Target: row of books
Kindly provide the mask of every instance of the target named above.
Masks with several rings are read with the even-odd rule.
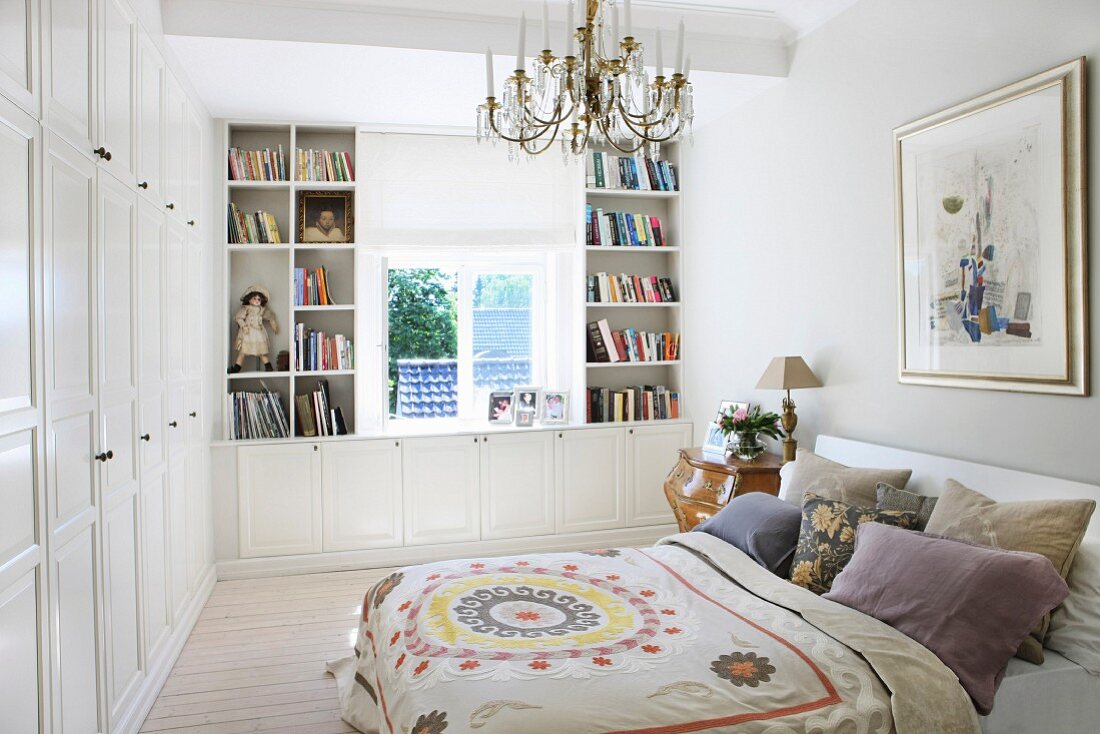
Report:
[[[668,390],[665,386],[642,385],[624,388],[618,390],[594,386],[586,389],[586,423],[609,423],[673,419],[680,418],[680,396],[678,392]]]
[[[253,214],[247,214],[241,211],[235,203],[230,202],[228,212],[228,231],[230,244],[278,244],[283,243],[276,219],[271,213],[264,211],[258,211]]]
[[[240,147],[230,148],[228,152],[229,176],[230,180],[257,181],[289,181],[284,153],[281,144],[276,149],[266,148],[262,150],[246,151]]]
[[[346,151],[336,151],[305,149],[298,148],[297,153],[298,166],[296,173],[296,181],[349,182],[354,181],[354,172],[350,153]]]
[[[328,380],[318,380],[318,388],[310,393],[295,396],[296,414],[300,436],[308,437],[319,436],[346,435],[348,431],[340,406],[332,406],[329,391]]]
[[[602,272],[587,276],[587,303],[652,303],[675,302],[676,298],[670,279],[666,277],[623,274],[616,275]]]
[[[340,334],[328,335],[325,332],[306,328],[305,324],[299,323],[295,325],[294,353],[295,369],[301,371],[348,370],[354,369],[353,347],[351,340]]]
[[[227,395],[228,408],[230,420],[227,426],[228,440],[249,439],[288,438],[290,435],[288,418],[280,396],[273,392],[261,381],[261,391],[232,392]]]
[[[649,246],[663,247],[667,246],[660,218],[655,216],[622,212],[604,212],[602,208],[594,207],[589,204],[586,208],[586,245],[591,246],[615,246],[626,247]]]
[[[679,184],[676,172],[676,167],[663,160],[658,160],[639,154],[632,156],[618,156],[603,152],[595,152],[586,159],[586,186],[592,188],[667,191],[679,191]]]
[[[606,319],[601,319],[587,324],[587,361],[591,363],[648,362],[670,361],[680,359],[680,334],[672,332],[652,332],[640,331],[630,328],[619,330],[611,330]]]
[[[334,304],[329,292],[327,268],[294,268],[294,302],[296,306],[322,306]]]

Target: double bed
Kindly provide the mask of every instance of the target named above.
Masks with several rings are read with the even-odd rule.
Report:
[[[775,576],[732,545],[702,532],[668,536],[653,548],[595,550],[448,561],[405,568],[385,578],[366,593],[354,655],[329,665],[338,682],[344,718],[364,732],[426,734],[477,732],[672,734],[683,732],[911,732],[976,733],[1093,731],[1100,718],[1100,678],[1050,650],[1042,667],[1013,659],[989,717],[979,717],[954,673],[925,647],[880,621],[826,599]],[[998,500],[1064,497],[1100,499],[1100,488],[823,436],[817,443],[818,454],[851,465],[913,468],[912,488],[932,495],[948,476],[981,488]],[[1098,540],[1094,521],[1087,540]]]

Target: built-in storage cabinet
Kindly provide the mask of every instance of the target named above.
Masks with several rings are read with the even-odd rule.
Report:
[[[448,436],[444,437],[404,439],[402,449],[405,545],[411,545],[479,540],[480,536],[479,485],[479,450],[481,439],[476,436]]]
[[[300,444],[241,447],[238,452],[239,520],[240,554],[242,558],[310,553],[322,551],[321,476],[321,458],[319,444],[299,443]]]
[[[43,86],[43,119],[50,130],[64,138],[84,155],[89,156],[98,145],[95,141],[96,99],[95,78],[95,12],[96,0],[44,0],[42,18],[43,32],[47,39],[42,60]]]
[[[14,0],[0,4],[0,79],[0,93],[8,97],[24,110],[37,116],[39,83],[38,76],[38,58],[39,0]]]
[[[555,434],[547,430],[534,433],[505,433],[482,436],[480,453],[481,538],[487,540],[552,534],[555,529],[554,514]]]
[[[163,149],[164,153],[163,166],[163,202],[167,211],[178,218],[183,214],[184,202],[184,181],[185,171],[187,102],[182,87],[170,72],[165,71],[164,76],[165,83],[164,88]]]
[[[325,552],[401,546],[403,529],[402,514],[402,469],[400,440],[379,439],[327,443],[322,446],[321,488],[323,513],[322,548]]]
[[[138,189],[156,205],[159,211],[164,204],[162,158],[164,86],[165,71],[161,57],[147,33],[143,32],[139,35],[136,85],[138,94],[136,138],[137,143],[136,178]]]
[[[663,424],[640,426],[628,429],[626,497],[626,525],[633,526],[664,524],[676,522],[672,510],[663,492],[663,480],[669,469],[675,462],[670,463],[668,458],[676,456],[680,449],[692,445],[692,424],[679,423]]]
[[[97,144],[105,151],[97,156],[101,167],[132,188],[134,180],[136,140],[134,135],[135,115],[135,67],[137,36],[137,21],[126,0],[99,0],[99,71],[98,76],[99,110]]]
[[[556,524],[558,532],[579,532],[619,528],[625,525],[626,428],[601,428],[578,431],[562,431],[557,434],[557,470],[556,483],[557,497]]]

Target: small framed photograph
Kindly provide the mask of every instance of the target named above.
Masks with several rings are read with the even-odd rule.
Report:
[[[514,409],[517,414],[521,412],[529,412],[538,418],[538,410],[540,403],[540,398],[542,391],[539,387],[525,387],[515,387],[514,394]]]
[[[710,423],[707,427],[702,448],[704,452],[711,454],[725,454],[726,439],[717,423]]]
[[[543,392],[541,406],[542,424],[559,424],[568,422],[569,390],[552,390],[548,389]]]
[[[534,411],[529,411],[517,410],[515,416],[515,425],[518,427],[533,427],[534,423],[535,415]]]
[[[735,413],[738,409],[743,409],[747,411],[750,409],[750,403],[740,401],[722,400],[720,406],[716,420],[716,423],[727,411],[727,409],[732,408]]]
[[[489,400],[489,407],[488,416],[489,422],[493,423],[510,424],[513,420],[513,392],[491,392]]]
[[[353,230],[354,193],[350,191],[314,191],[298,191],[298,212],[297,241],[303,243],[354,243]]]

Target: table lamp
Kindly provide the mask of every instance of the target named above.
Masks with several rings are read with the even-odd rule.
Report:
[[[793,461],[796,456],[797,443],[792,436],[797,424],[797,417],[795,413],[795,405],[790,396],[790,389],[821,387],[822,383],[800,356],[786,356],[773,359],[756,385],[757,389],[777,389],[786,390],[787,394],[782,403],[783,408],[781,423],[786,437],[783,441],[783,462]]]

